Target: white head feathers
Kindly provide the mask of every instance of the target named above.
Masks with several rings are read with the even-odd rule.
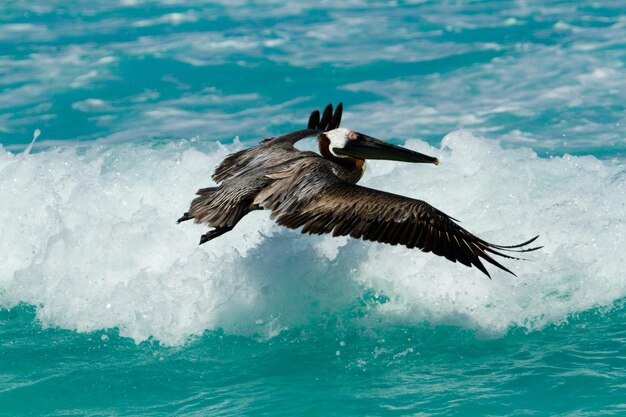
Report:
[[[350,135],[354,133],[348,129],[344,128],[337,128],[324,133],[324,134],[330,141],[329,150],[333,155],[338,156],[333,151],[333,149],[339,149],[344,148],[348,140],[350,140]]]

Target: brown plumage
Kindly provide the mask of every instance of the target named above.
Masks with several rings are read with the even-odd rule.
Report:
[[[363,174],[364,158],[438,163],[437,159],[385,143],[358,133],[338,128],[343,108],[340,103],[333,115],[331,104],[327,106],[321,120],[318,111],[312,113],[307,129],[263,141],[259,145],[228,156],[216,170],[213,177],[219,186],[199,190],[189,209],[178,222],[194,219],[196,223],[204,223],[215,228],[201,237],[201,244],[231,230],[248,212],[259,209],[268,209],[278,224],[294,229],[302,227],[302,233],[345,236],[420,249],[469,266],[475,266],[489,277],[481,259],[513,274],[510,270],[494,259],[492,255],[513,259],[518,259],[501,252],[528,252],[539,248],[523,248],[534,241],[536,237],[518,245],[508,246],[496,245],[482,240],[458,225],[454,219],[423,201],[355,185]],[[294,145],[298,140],[318,134],[321,157],[318,153],[297,150]]]

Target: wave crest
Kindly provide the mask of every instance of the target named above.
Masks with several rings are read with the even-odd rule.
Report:
[[[539,234],[543,250],[529,255],[531,261],[507,263],[520,278],[495,271],[490,281],[479,272],[428,254],[404,248],[323,236],[310,237],[275,226],[266,213],[252,213],[232,232],[200,247],[196,245],[203,226],[174,223],[199,187],[210,186],[210,174],[220,160],[240,145],[199,150],[184,142],[157,147],[125,144],[85,149],[59,148],[28,155],[16,155],[0,149],[0,222],[4,238],[0,242],[3,267],[0,271],[0,305],[9,308],[20,303],[35,305],[41,324],[86,331],[117,327],[122,335],[141,341],[153,338],[167,344],[178,344],[211,328],[238,334],[271,336],[283,330],[342,310],[371,290],[384,294],[386,302],[375,305],[361,321],[454,324],[500,335],[513,325],[532,329],[563,321],[570,314],[610,304],[626,295],[624,247],[625,223],[623,216],[626,175],[621,161],[604,161],[591,157],[538,158],[530,149],[506,149],[461,130],[445,137],[438,152],[420,140],[407,141],[408,148],[441,156],[440,168],[385,162],[371,162],[363,184],[425,200],[462,221],[465,228],[492,242],[508,244]]]

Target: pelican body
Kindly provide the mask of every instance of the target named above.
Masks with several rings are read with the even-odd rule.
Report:
[[[333,113],[332,104],[327,106],[321,118],[319,111],[314,111],[309,118],[308,128],[263,141],[256,146],[229,155],[218,167],[212,177],[218,186],[200,189],[188,210],[177,222],[192,220],[213,227],[200,238],[200,245],[233,229],[240,220],[251,211],[263,209],[271,211],[271,216],[278,224],[310,234],[330,234],[337,236],[346,236],[395,245],[400,244],[445,257],[451,261],[475,267],[490,277],[481,259],[486,261],[514,275],[511,271],[494,259],[492,255],[513,259],[519,259],[502,252],[524,252],[540,249],[525,247],[538,237],[517,245],[505,246],[493,244],[481,239],[459,226],[454,219],[423,201],[356,185],[363,175],[366,159],[381,159],[407,162],[439,164],[438,159],[370,137],[361,133],[340,127],[342,108],[341,102]],[[317,135],[320,153],[297,150],[294,145],[298,140]]]

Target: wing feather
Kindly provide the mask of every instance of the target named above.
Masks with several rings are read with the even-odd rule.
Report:
[[[215,182],[219,183],[231,177],[241,175],[288,158],[293,155],[300,152],[294,146],[299,140],[316,135],[321,132],[338,128],[341,121],[343,106],[340,102],[334,112],[332,104],[327,105],[321,118],[318,110],[313,111],[309,117],[308,128],[296,131],[277,137],[263,140],[258,145],[229,155],[224,160],[217,168],[212,177]]]
[[[346,236],[395,245],[400,244],[445,257],[450,261],[476,267],[488,276],[483,260],[513,275],[510,270],[495,260],[491,255],[517,259],[501,252],[515,250],[529,251],[539,248],[525,248],[521,245],[509,246],[495,245],[479,238],[460,226],[453,218],[423,201],[360,186],[343,181],[334,175],[328,167],[321,168],[301,162],[298,168],[293,167],[293,172],[276,181],[257,198],[256,203],[272,211],[272,216],[278,224],[295,229],[302,227],[302,232],[312,234],[331,234],[335,236]]]

